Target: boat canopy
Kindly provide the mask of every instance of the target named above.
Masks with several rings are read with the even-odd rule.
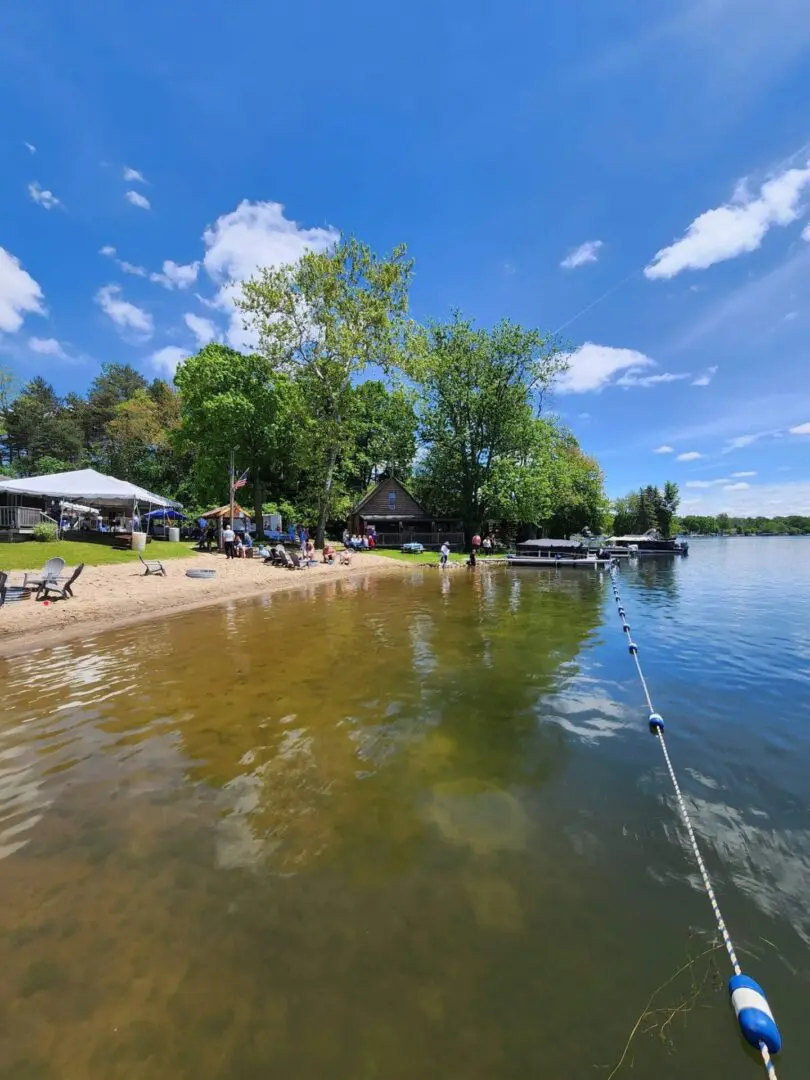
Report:
[[[519,549],[528,550],[546,551],[551,550],[558,550],[579,551],[584,549],[585,545],[580,541],[564,539],[537,539],[523,542],[517,545]]]

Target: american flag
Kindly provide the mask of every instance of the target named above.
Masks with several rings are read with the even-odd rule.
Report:
[[[233,490],[235,491],[245,486],[247,482],[248,469],[238,478],[233,481]]]

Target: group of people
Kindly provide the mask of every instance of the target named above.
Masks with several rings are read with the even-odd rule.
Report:
[[[368,528],[362,535],[350,534],[349,529],[344,529],[342,538],[344,545],[347,549],[358,550],[367,550],[376,548],[376,536],[373,528]]]
[[[490,555],[494,551],[495,545],[494,537],[491,533],[484,536],[483,541],[479,534],[475,534],[472,538],[472,553],[475,557],[482,553],[486,556]]]
[[[248,557],[248,552],[252,551],[253,543],[251,536],[248,532],[236,532],[230,523],[227,523],[222,533],[222,538],[225,554],[228,559]]]

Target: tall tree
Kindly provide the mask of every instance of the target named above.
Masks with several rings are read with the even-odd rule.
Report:
[[[347,421],[351,406],[352,380],[373,364],[387,371],[396,360],[403,333],[412,268],[404,246],[396,247],[390,256],[378,257],[367,245],[350,236],[324,252],[308,252],[294,265],[260,269],[258,276],[244,283],[238,303],[248,324],[258,331],[260,348],[274,370],[294,374],[315,421],[311,443],[321,459],[317,533],[317,543],[322,545],[326,521],[330,514],[333,480],[338,459],[350,441],[350,426]]]
[[[676,483],[667,481],[663,490],[653,485],[648,485],[615,501],[613,531],[618,534],[642,533],[654,528],[660,530],[663,536],[670,536],[679,502],[679,491]]]
[[[489,517],[501,515],[517,479],[516,472],[529,457],[537,455],[542,430],[534,428],[534,402],[566,364],[553,343],[538,330],[529,330],[505,320],[491,330],[476,329],[456,312],[448,324],[434,324],[414,332],[406,370],[419,389],[420,434],[427,451],[419,467],[423,491],[437,510],[461,516],[467,532],[478,531]]]
[[[416,452],[416,436],[417,420],[414,408],[413,393],[400,387],[390,389],[379,380],[368,380],[354,388],[350,413],[351,443],[346,452],[345,479],[348,490],[356,496],[362,494],[371,483],[385,473],[395,475],[404,481],[408,478]]]
[[[81,461],[84,449],[82,432],[76,416],[70,408],[66,408],[50,384],[40,377],[34,377],[22,390],[7,409],[5,416],[6,435],[9,457],[18,459],[20,466],[26,471],[33,471],[39,459],[46,456],[62,460],[74,466]]]
[[[261,536],[262,510],[268,488],[284,471],[294,457],[302,430],[297,389],[286,375],[274,370],[267,357],[256,354],[242,354],[223,345],[212,343],[179,365],[174,379],[180,390],[180,444],[193,452],[193,466],[199,498],[227,498],[230,452],[235,451],[238,469],[249,470],[257,527]]]
[[[147,390],[148,385],[147,380],[131,365],[108,362],[103,364],[101,372],[92,382],[83,411],[83,422],[87,444],[103,443],[107,426],[114,417],[117,407],[134,396],[139,391]]]
[[[8,456],[6,416],[11,404],[13,397],[14,378],[11,372],[7,369],[0,367],[0,468]]]

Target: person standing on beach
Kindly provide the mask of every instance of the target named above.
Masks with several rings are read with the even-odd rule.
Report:
[[[483,552],[486,557],[491,553],[492,547],[492,542],[488,534],[483,541]]]
[[[230,559],[234,559],[234,551],[235,533],[231,523],[227,523],[222,533],[223,544],[225,552],[226,558]]]
[[[440,563],[441,567],[445,567],[447,565],[448,559],[450,553],[450,549],[449,545],[446,540],[441,547],[441,552]]]

